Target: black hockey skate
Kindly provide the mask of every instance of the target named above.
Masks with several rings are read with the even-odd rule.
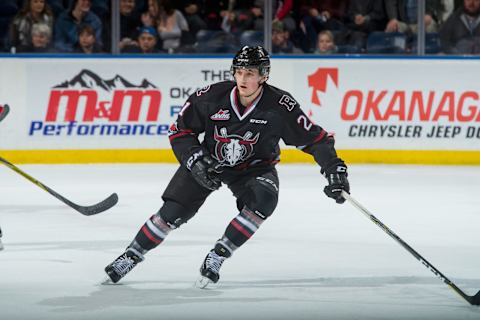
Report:
[[[128,248],[125,253],[121,255],[105,268],[105,272],[106,272],[112,283],[116,283],[135,267],[138,263],[144,260],[143,255],[136,250],[132,248]]]
[[[207,255],[200,269],[200,276],[195,285],[199,288],[206,288],[209,284],[213,283],[217,283],[220,277],[219,272],[222,265],[226,257],[218,255],[215,250],[211,250]]]

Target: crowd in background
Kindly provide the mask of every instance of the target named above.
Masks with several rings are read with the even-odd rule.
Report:
[[[272,0],[272,39],[272,54],[389,54],[407,54],[416,52],[418,27],[417,0]],[[263,44],[264,34],[264,0],[118,0],[120,19],[120,39],[117,45],[121,53],[234,53],[242,44],[254,45]],[[0,51],[15,53],[110,53],[112,47],[111,0],[1,0],[0,5]],[[432,54],[480,54],[480,0],[426,0],[423,21],[425,32],[425,52]]]

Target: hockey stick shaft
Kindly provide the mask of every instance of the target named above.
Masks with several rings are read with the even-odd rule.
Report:
[[[0,121],[2,121],[8,114],[10,110],[9,106],[10,105],[6,104],[2,106],[0,106]]]
[[[372,214],[349,194],[342,190],[342,196],[362,213],[373,222],[378,226],[386,233],[395,240],[405,249],[411,254],[433,273],[446,284],[451,288],[464,299],[472,305],[480,305],[480,291],[474,296],[470,296],[465,293],[443,274],[427,260],[409,245],[404,241],[395,233]]]
[[[82,214],[88,216],[100,213],[114,206],[118,201],[118,197],[116,193],[113,194],[104,200],[94,205],[90,206],[82,206],[74,203],[68,199],[59,194],[55,191],[23,171],[16,166],[0,156],[0,162],[9,168],[22,176],[56,198]]]

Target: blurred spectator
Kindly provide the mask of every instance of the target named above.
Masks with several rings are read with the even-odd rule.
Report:
[[[290,41],[289,37],[290,37],[289,31],[285,29],[284,24],[280,21],[275,21],[272,25],[272,53],[279,54],[300,54],[304,52],[294,46],[294,44]]]
[[[78,27],[86,24],[91,26],[95,31],[95,37],[97,40],[100,47],[102,46],[101,42],[102,36],[102,24],[99,18],[90,10],[91,6],[91,0],[74,0],[69,10],[65,11],[59,15],[58,19],[55,25],[55,46],[57,50],[69,52],[73,50],[74,45],[78,42]]]
[[[441,24],[447,20],[450,15],[457,7],[455,6],[456,0],[440,0],[443,6],[443,11],[440,16],[439,19],[439,24]],[[461,2],[459,6],[463,5],[462,4]]]
[[[83,53],[87,54],[98,53],[102,53],[101,49],[97,43],[96,38],[95,31],[92,26],[88,25],[82,25],[78,30],[78,43],[75,45],[74,50],[75,53]]]
[[[158,34],[160,39],[163,40],[162,48],[169,53],[175,52],[180,46],[181,42],[182,32],[187,32],[189,31],[187,22],[185,18],[182,13],[174,8],[172,2],[169,0],[159,0],[159,8],[158,6],[159,13],[159,17],[157,27]]]
[[[293,8],[293,0],[272,0],[272,23],[279,21],[283,23],[285,29],[291,33],[296,30],[296,23],[290,13]],[[251,11],[254,17],[254,22],[253,29],[263,31],[264,29],[264,20],[263,15],[265,4],[265,0],[254,0],[253,7],[252,5]]]
[[[141,20],[142,26],[147,27],[152,27],[156,28],[159,16],[159,5],[158,0],[148,0],[148,10],[141,15]]]
[[[182,44],[191,45],[195,43],[196,39],[196,35],[199,30],[206,29],[207,25],[205,21],[201,18],[200,13],[199,1],[192,0],[188,0],[183,2],[182,9],[189,28],[188,32],[184,32],[183,35]]]
[[[139,32],[138,42],[132,43],[122,49],[122,53],[139,53],[146,54],[159,53],[160,51],[156,48],[158,36],[157,32],[154,27],[142,27]]]
[[[289,14],[293,8],[293,0],[279,0],[275,1],[271,1],[274,3],[273,11],[274,9],[275,15],[273,21],[282,21],[287,31],[292,32],[296,29],[296,24],[294,18]],[[265,0],[257,0],[256,3],[258,5],[263,9]]]
[[[203,0],[201,11],[201,15],[203,16],[203,20],[207,23],[207,29],[214,30],[220,30],[223,18],[227,14],[229,10],[229,4],[233,0]],[[230,7],[233,8],[232,4]]]
[[[135,10],[136,0],[120,0],[119,4],[120,18],[120,39],[126,38],[135,39],[137,35],[138,29],[141,23],[140,17]]]
[[[350,44],[356,46],[354,47],[365,49],[366,45],[366,41],[369,34],[374,31],[384,31],[387,22],[383,6],[383,0],[350,0],[347,13],[347,26],[349,30],[348,38]]]
[[[348,34],[348,31],[344,23],[347,13],[348,0],[299,0],[295,3],[301,20],[300,27],[305,36],[306,43],[302,44],[302,49],[306,52],[313,52],[316,47],[318,33],[324,30],[329,30],[334,31],[338,42],[344,43]]]
[[[141,25],[141,20],[140,16],[135,9],[136,5],[136,0],[120,0],[119,4],[120,20],[120,39],[119,46],[120,50],[127,46],[136,41],[138,30]],[[110,24],[109,22],[107,28],[110,28]],[[109,36],[112,32],[108,32]],[[106,42],[109,43],[110,41]]]
[[[54,52],[51,46],[51,41],[52,31],[51,27],[47,24],[43,23],[36,23],[31,26],[31,38],[28,45],[21,45],[17,48],[17,52],[22,53],[47,53]]]
[[[457,9],[446,21],[443,25],[440,31],[441,46],[444,53],[453,54],[480,54],[480,0],[464,0],[462,7]]]
[[[246,30],[254,30],[254,21],[258,19],[263,19],[263,12],[259,7],[254,7],[251,1],[242,1],[230,0],[229,3],[228,10],[221,13],[223,19],[221,27],[224,31],[233,33],[238,34]]]
[[[20,12],[15,17],[10,28],[10,43],[12,47],[28,47],[32,45],[32,36],[31,32],[33,24],[40,23],[47,25],[50,30],[50,38],[51,36],[51,31],[53,27],[53,14],[48,6],[45,2],[45,0],[26,0]]]
[[[324,30],[326,31],[322,31],[318,34],[317,47],[314,53],[317,54],[332,54],[337,53],[338,49],[334,41],[334,36],[332,32],[328,30]]]
[[[418,15],[417,10],[417,0],[385,0],[385,9],[388,20],[385,30],[386,32],[417,33],[417,19]],[[441,14],[444,10],[442,1],[437,0],[426,0],[426,13],[424,17],[425,30],[428,33],[438,32],[438,24],[437,22]]]

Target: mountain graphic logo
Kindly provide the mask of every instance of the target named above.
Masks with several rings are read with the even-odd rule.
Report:
[[[87,69],[83,69],[79,74],[75,76],[70,80],[65,81],[53,87],[53,88],[58,89],[64,88],[75,89],[81,89],[104,90],[108,92],[118,89],[126,89],[130,88],[141,89],[156,89],[157,87],[147,80],[143,79],[139,85],[135,85],[130,82],[121,76],[117,75],[113,78],[109,80],[105,80],[103,79],[95,73]]]
[[[124,121],[131,122],[140,122],[140,115],[144,114],[147,122],[158,122],[162,96],[161,90],[144,78],[139,85],[134,84],[117,74],[113,79],[103,79],[95,73],[84,68],[72,78],[52,87],[50,93],[45,120],[47,122],[56,122],[60,116],[60,121],[69,122],[75,121],[92,122],[99,118],[112,122]],[[141,113],[143,109],[147,109],[145,113]]]
[[[316,105],[321,106],[321,102],[318,96],[319,92],[325,93],[327,89],[327,85],[328,79],[331,79],[337,88],[338,86],[338,68],[318,68],[314,73],[308,76],[308,87],[312,87],[312,91],[311,102]]]

